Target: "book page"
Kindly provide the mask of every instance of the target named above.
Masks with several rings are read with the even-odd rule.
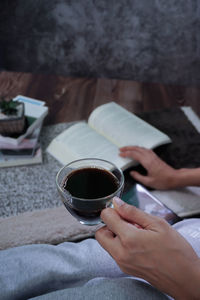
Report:
[[[135,145],[145,147],[151,149],[157,146],[167,143],[171,141],[168,136],[149,124],[128,111],[119,105],[113,102],[111,102],[100,106],[93,111],[90,116],[88,122],[89,126],[95,129],[102,135],[109,139],[113,143],[119,147],[130,145]]]
[[[89,127],[86,122],[81,122],[74,125],[67,129],[59,135],[52,141],[47,149],[47,151],[57,159],[64,165],[69,163],[73,160],[85,158],[98,158],[107,160],[112,162],[118,166],[118,167],[122,168],[129,163],[132,163],[132,160],[123,158],[120,157],[118,148],[104,137],[100,135],[94,130]]]
[[[173,190],[165,191],[156,190],[150,192],[154,195],[163,203],[178,215],[178,216],[183,217],[191,216],[195,214],[199,214],[200,212],[200,187],[185,187],[187,188],[182,188]]]

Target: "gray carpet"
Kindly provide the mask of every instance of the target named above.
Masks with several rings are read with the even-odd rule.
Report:
[[[62,166],[60,163],[47,153],[46,154],[45,150],[52,139],[73,123],[61,123],[61,124],[43,127],[40,138],[43,151],[43,164],[5,168],[0,169],[0,217],[6,217],[16,215],[24,212],[56,207],[62,205],[62,203],[57,191],[55,182],[55,178],[58,171]]]
[[[0,169],[0,217],[5,217],[19,214],[24,212],[56,207],[63,205],[57,191],[55,181],[56,174],[62,165],[45,151],[51,140],[64,130],[75,123],[62,123],[60,124],[43,127],[41,134],[41,141],[43,152],[43,164],[39,165],[7,168]],[[167,146],[162,146],[156,149],[157,153],[167,162],[175,168],[188,167],[200,167],[199,153],[200,145],[200,123],[198,118],[194,127],[187,117],[191,120],[195,120],[196,116],[190,109],[186,116],[180,108],[171,108],[148,113],[142,113],[139,116],[151,124],[169,135],[172,139],[173,143]]]
[[[73,217],[69,213],[65,208],[56,189],[55,178],[58,171],[62,165],[47,153],[45,151],[51,140],[61,132],[74,123],[65,123],[56,125],[44,127],[41,133],[41,142],[43,150],[43,164],[30,166],[5,168],[0,169],[0,250],[23,245],[43,243],[54,244],[58,244],[65,241],[72,241],[76,242],[93,236],[98,226],[83,226]]]

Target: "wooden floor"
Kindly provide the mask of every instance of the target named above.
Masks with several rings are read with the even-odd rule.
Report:
[[[162,84],[142,83],[134,81],[107,79],[83,78],[73,78],[50,75],[33,74],[27,73],[5,72],[0,72],[0,96],[13,97],[20,94],[34,98],[46,101],[49,108],[49,114],[46,119],[45,124],[53,124],[61,122],[66,122],[87,119],[92,110],[96,107],[104,103],[111,101],[115,101],[132,112],[138,112],[154,110],[175,106],[191,106],[200,117],[200,88],[196,87],[166,86]]]

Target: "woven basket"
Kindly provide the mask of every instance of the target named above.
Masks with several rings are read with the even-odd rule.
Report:
[[[0,134],[7,136],[11,136],[16,134],[20,134],[23,132],[25,125],[24,105],[24,104],[25,103],[20,102],[20,105],[22,105],[22,108],[21,115],[19,116],[3,119],[0,119]]]

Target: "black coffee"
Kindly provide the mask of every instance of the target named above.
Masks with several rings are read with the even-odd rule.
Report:
[[[74,197],[88,199],[95,199],[105,197],[115,192],[119,187],[119,183],[117,178],[110,172],[106,170],[92,167],[87,167],[89,168],[84,168],[73,171],[66,177],[64,184],[64,188]]]

